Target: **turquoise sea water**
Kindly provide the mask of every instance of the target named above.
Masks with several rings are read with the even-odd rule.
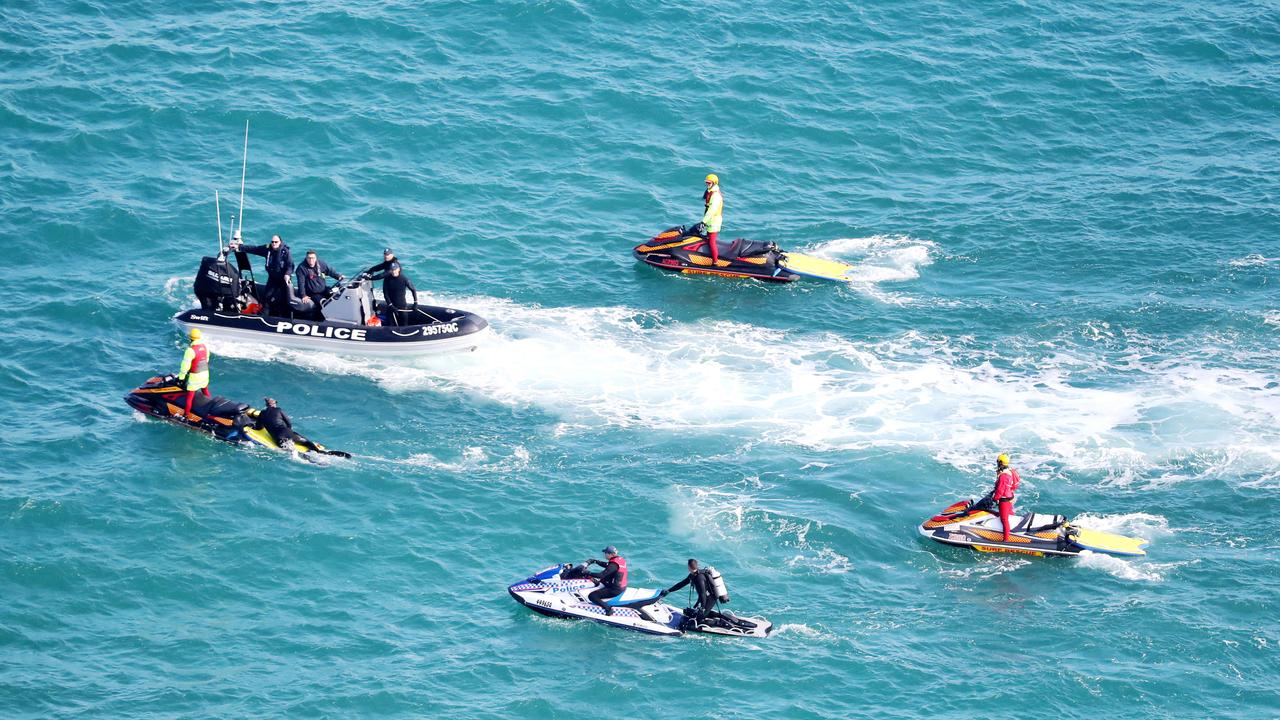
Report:
[[[939,713],[977,717],[1252,718],[1277,716],[1280,391],[1277,360],[1280,199],[1280,15],[1267,3],[625,3],[617,2],[281,3],[9,2],[0,7],[0,229],[6,246],[0,319],[0,714],[4,717],[922,717]],[[276,232],[352,274],[392,245],[433,299],[487,316],[495,337],[476,354],[432,360],[367,362],[253,346],[214,346],[214,390],[238,399],[277,395],[302,430],[358,458],[322,468],[231,447],[133,414],[119,397],[151,374],[176,368],[181,345],[169,316],[188,305],[196,262],[216,244],[213,191],[236,198],[244,120],[251,122],[245,233],[253,241]],[[693,555],[723,571],[739,612],[769,616],[780,628],[769,640],[659,639],[535,616],[508,599],[504,586],[549,563],[595,556],[609,542],[629,556],[633,584],[669,585]],[[1151,540],[1149,558],[1050,561],[976,556],[918,540],[915,524],[956,498],[985,492],[996,452],[1010,451],[1024,478],[1021,504]],[[860,264],[854,284],[766,286],[660,275],[633,262],[629,248],[661,229],[696,217],[705,172],[719,172],[727,199],[726,231]]]

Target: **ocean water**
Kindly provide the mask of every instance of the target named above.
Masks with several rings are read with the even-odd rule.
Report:
[[[6,245],[0,336],[0,717],[462,717],[916,718],[941,712],[977,717],[1256,718],[1279,715],[1280,393],[1276,291],[1280,278],[1280,16],[1269,2],[520,2],[6,2],[0,7],[0,233]],[[213,390],[243,400],[275,394],[303,432],[357,457],[320,467],[232,447],[133,414],[120,396],[153,373],[176,369],[182,344],[169,317],[188,305],[196,263],[216,246],[215,188],[235,211],[244,121],[251,124],[243,228],[252,242],[276,232],[351,274],[392,246],[431,299],[484,314],[495,334],[477,353],[447,358],[372,362],[246,345],[214,345]],[[627,554],[635,585],[671,585],[691,555],[722,570],[739,613],[767,615],[779,628],[768,640],[661,639],[535,616],[508,598],[505,586],[547,564],[593,556],[608,542]],[[1001,450],[1023,471],[1021,504],[1151,540],[1148,558],[1048,560],[979,556],[922,542],[914,526],[952,500],[984,493]],[[774,286],[662,275],[633,261],[629,248],[665,227],[697,217],[705,172],[721,175],[727,204],[725,231],[859,264],[854,283]]]

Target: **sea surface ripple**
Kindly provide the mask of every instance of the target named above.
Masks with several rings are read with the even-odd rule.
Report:
[[[941,707],[979,717],[1258,718],[1276,715],[1280,425],[1275,289],[1280,280],[1280,13],[1260,2],[678,2],[658,4],[572,1],[184,3],[10,0],[0,10],[0,234],[9,249],[0,301],[0,713],[4,717],[568,717],[589,714],[748,718],[918,718]],[[225,224],[238,205],[241,133],[251,124],[243,225],[250,242],[277,233],[353,275],[392,245],[431,301],[477,311],[493,323],[493,341],[467,357],[371,362],[250,345],[214,346],[214,391],[248,401],[274,394],[304,432],[357,457],[319,467],[222,445],[133,414],[120,397],[152,373],[175,370],[181,346],[169,317],[188,304],[197,260],[217,247],[216,188]],[[504,586],[549,563],[586,558],[610,542],[625,550],[637,585],[669,586],[692,555],[723,571],[737,612],[769,616],[780,629],[768,641],[662,640],[535,616],[509,600]],[[996,452],[1011,452],[1024,477],[1021,504],[1151,540],[1149,558],[1034,561],[925,546],[914,527],[953,499],[983,493]],[[851,284],[777,287],[660,275],[630,257],[633,244],[700,213],[701,176],[719,172],[727,196],[726,232],[860,264]]]

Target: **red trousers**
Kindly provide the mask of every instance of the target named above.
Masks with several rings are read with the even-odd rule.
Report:
[[[191,413],[191,408],[196,390],[190,390],[186,392],[185,411],[184,418],[189,417]],[[201,390],[206,398],[211,396],[207,387],[206,387]]]
[[[1010,542],[1010,519],[1013,509],[1013,502],[1010,500],[1003,500],[999,502],[999,514],[1003,528],[1003,538],[1004,542]]]
[[[714,262],[718,263],[719,260],[717,243],[718,237],[718,232],[709,232],[707,236],[711,255]]]

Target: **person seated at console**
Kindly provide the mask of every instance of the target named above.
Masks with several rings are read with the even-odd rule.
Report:
[[[303,263],[298,265],[296,272],[296,291],[299,298],[309,298],[312,303],[312,320],[324,320],[321,308],[322,301],[327,297],[328,289],[324,276],[335,279],[340,283],[344,281],[345,277],[335,271],[326,263],[318,258],[314,250],[308,250]]]

